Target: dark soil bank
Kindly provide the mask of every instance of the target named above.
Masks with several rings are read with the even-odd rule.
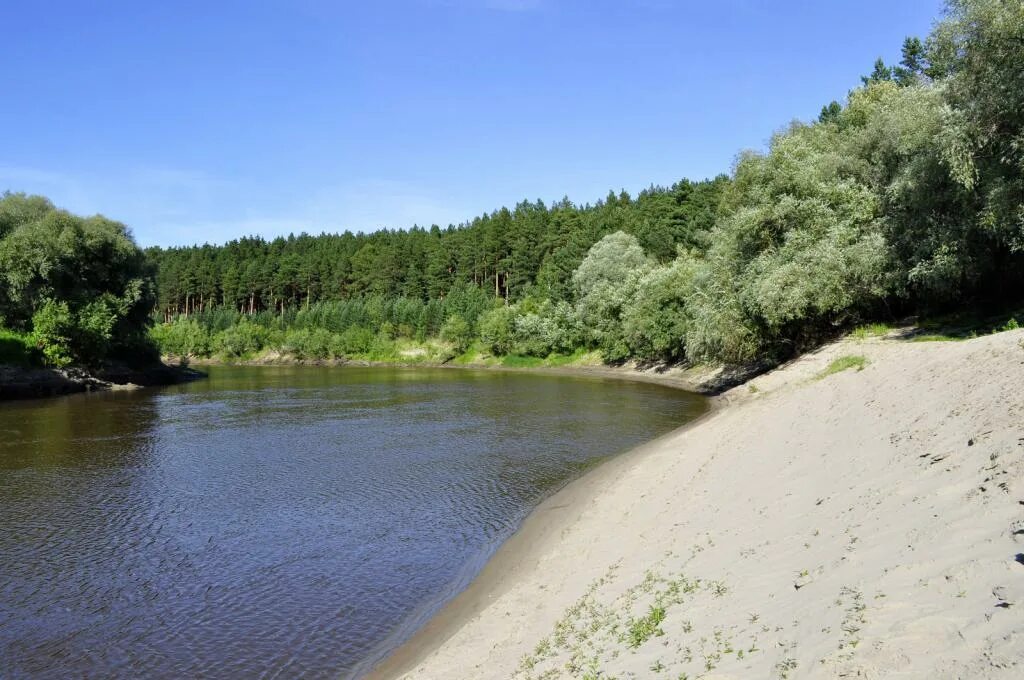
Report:
[[[86,369],[74,367],[61,369],[49,368],[32,368],[4,365],[0,365],[0,400],[42,398],[96,390],[129,389],[140,387],[176,384],[205,377],[204,373],[184,367],[175,367],[159,363],[143,367],[133,367],[123,364],[112,363],[98,369]]]

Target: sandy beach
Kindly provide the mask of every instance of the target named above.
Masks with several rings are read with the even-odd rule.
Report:
[[[1024,345],[1024,331],[1012,331],[961,342],[910,342],[895,339],[841,340],[724,393],[707,417],[608,462],[541,504],[469,587],[372,673],[373,678],[1018,678],[1024,670]],[[824,375],[835,358],[863,356],[863,366]]]

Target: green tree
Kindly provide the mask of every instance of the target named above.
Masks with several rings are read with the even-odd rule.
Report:
[[[83,218],[55,208],[46,199],[7,193],[0,201],[0,221],[5,234],[0,240],[0,315],[6,324],[24,331],[35,331],[36,320],[48,325],[36,335],[60,346],[47,356],[50,361],[95,363],[112,354],[128,355],[145,352],[146,332],[156,297],[153,270],[145,255],[134,243],[124,225],[99,216]],[[73,340],[66,342],[61,339],[68,328]]]
[[[892,68],[893,76],[897,83],[903,86],[917,84],[930,70],[925,46],[918,37],[907,37],[902,46],[902,58],[899,66]]]
[[[604,237],[592,247],[572,277],[577,299],[576,307],[582,321],[589,332],[592,343],[601,348],[609,359],[615,360],[624,358],[628,353],[621,325],[621,317],[626,307],[632,300],[640,281],[652,267],[652,263],[634,236],[620,231]]]
[[[72,345],[75,332],[75,324],[67,303],[48,299],[41,301],[33,316],[32,341],[42,353],[48,365],[59,367],[70,365],[76,358]]]
[[[488,311],[481,315],[478,323],[480,340],[488,351],[495,355],[505,355],[510,353],[513,347],[515,336],[515,312],[512,308],[503,304]]]
[[[472,330],[468,321],[458,314],[453,314],[447,318],[440,330],[439,334],[441,339],[452,344],[454,350],[458,353],[465,352],[472,340]]]
[[[652,269],[639,281],[633,304],[629,305],[623,315],[623,333],[633,356],[645,359],[680,360],[685,358],[685,340],[690,322],[688,304],[693,293],[695,277],[701,264],[688,254],[680,256],[671,263]]]
[[[864,85],[869,85],[873,83],[884,82],[889,81],[893,79],[893,70],[885,64],[882,58],[879,58],[875,61],[872,73],[867,76],[860,77]]]

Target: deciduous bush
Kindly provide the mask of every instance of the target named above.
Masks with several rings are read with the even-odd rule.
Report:
[[[47,365],[59,367],[70,365],[76,359],[73,347],[73,338],[76,330],[74,320],[67,303],[63,301],[45,300],[39,306],[32,318],[32,341],[41,352]]]
[[[23,366],[30,365],[35,362],[38,351],[35,347],[30,337],[4,328],[0,328],[0,364],[7,364]]]
[[[368,328],[361,326],[351,326],[339,334],[333,335],[329,347],[332,356],[338,357],[355,355],[368,353],[374,345],[376,338],[376,334]]]
[[[327,359],[333,356],[332,348],[335,342],[334,336],[327,330],[322,328],[307,329],[303,328],[286,332],[281,348],[284,352],[289,353],[300,359]]]
[[[623,316],[623,333],[633,356],[644,359],[679,360],[685,357],[685,340],[689,325],[689,312],[687,304],[694,290],[694,281],[699,264],[690,256],[680,256],[672,263],[652,269],[639,281],[634,300],[627,308]]]
[[[515,311],[512,307],[504,305],[493,308],[482,314],[478,322],[479,336],[482,344],[493,355],[505,355],[511,352],[515,338]]]
[[[462,353],[467,349],[472,340],[472,329],[468,321],[458,314],[454,314],[448,317],[440,330],[439,336],[443,341],[451,343],[456,353]]]
[[[162,354],[180,357],[201,357],[208,356],[212,349],[212,342],[211,335],[207,329],[194,319],[180,317],[173,322],[165,324],[158,324],[150,331],[150,336],[159,348]]]
[[[228,357],[243,357],[261,351],[267,344],[269,334],[267,329],[243,319],[237,324],[226,329],[214,335],[212,344],[215,351]]]
[[[514,345],[515,353],[527,356],[545,357],[552,353],[561,349],[562,345],[561,331],[553,319],[534,312],[528,312],[515,318],[515,336],[516,340]]]
[[[643,250],[634,236],[623,232],[617,232],[604,237],[593,246],[572,276],[576,299],[576,309],[592,344],[600,348],[608,359],[615,361],[626,357],[629,350],[622,332],[621,317],[627,305],[632,301],[640,280],[652,267],[653,263]]]

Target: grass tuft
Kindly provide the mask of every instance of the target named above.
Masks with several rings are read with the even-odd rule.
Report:
[[[533,368],[542,366],[544,363],[544,359],[530,356],[512,355],[505,355],[501,361],[502,365],[506,367],[519,368]]]
[[[630,619],[627,635],[627,642],[630,648],[637,648],[652,637],[665,635],[660,625],[665,619],[666,612],[664,606],[651,606],[646,616]]]
[[[864,325],[857,327],[851,334],[855,339],[862,340],[870,338],[885,336],[893,330],[892,326],[884,323],[871,323],[873,324]]]
[[[816,379],[822,379],[830,375],[850,369],[861,370],[866,366],[868,362],[867,358],[861,355],[845,355],[834,360],[824,370],[817,374]]]

